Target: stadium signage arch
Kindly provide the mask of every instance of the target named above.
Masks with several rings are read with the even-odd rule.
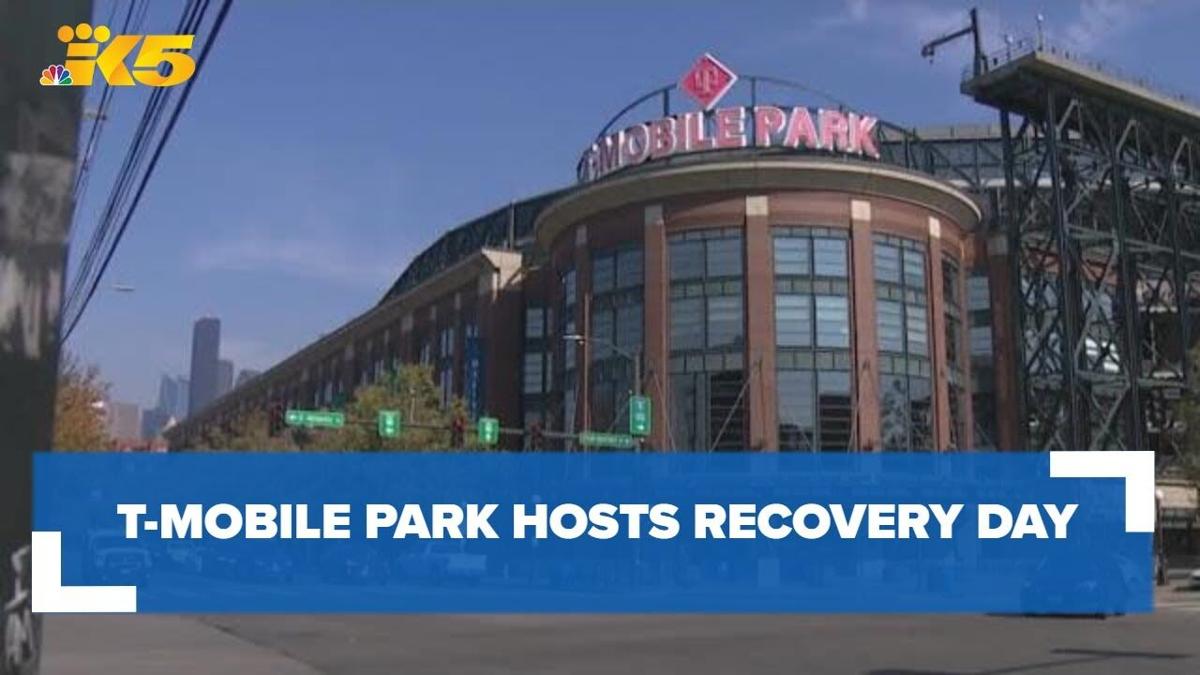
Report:
[[[880,155],[874,132],[879,120],[875,117],[841,109],[811,108],[804,106],[755,105],[712,108],[738,79],[734,72],[706,53],[684,76],[677,87],[703,106],[703,110],[664,116],[658,119],[633,124],[619,131],[600,137],[585,150],[578,167],[579,182],[590,182],[620,170],[652,161],[690,153],[751,147],[834,152],[878,159]]]

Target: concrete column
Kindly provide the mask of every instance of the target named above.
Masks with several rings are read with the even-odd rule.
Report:
[[[348,400],[357,386],[357,374],[355,371],[355,359],[356,351],[353,342],[349,342],[344,348],[340,366],[340,378],[343,389],[343,399]]]
[[[959,305],[959,314],[961,318],[961,329],[959,339],[960,368],[962,375],[960,408],[962,432],[961,441],[962,449],[970,450],[975,449],[974,427],[973,390],[971,371],[970,318],[968,309],[967,296],[969,270],[967,266],[968,256],[964,254],[959,256],[960,265],[959,286],[957,296],[960,300]]]
[[[451,390],[453,396],[461,397],[465,395],[464,378],[465,325],[463,321],[462,300],[462,294],[460,290],[454,293],[454,312],[452,321],[450,325],[453,326],[454,332],[451,348],[453,352],[452,361],[452,385]]]
[[[870,201],[851,199],[851,235],[852,347],[853,351],[857,446],[862,451],[879,451],[881,435],[879,413],[879,381],[875,294],[873,261],[872,210]]]
[[[400,336],[399,343],[396,350],[400,361],[405,364],[409,364],[415,362],[415,352],[416,348],[414,343],[413,336],[414,317],[410,310],[402,315]]]
[[[769,220],[769,198],[765,196],[746,196],[745,225],[745,263],[744,267],[746,327],[746,350],[747,404],[749,408],[749,449],[778,451],[779,445],[775,388],[776,390],[773,254]]]
[[[477,290],[478,326],[483,343],[484,363],[483,412],[500,420],[502,426],[523,427],[521,416],[521,395],[514,396],[513,372],[517,373],[515,391],[519,392],[523,365],[522,347],[523,343],[522,299],[519,291],[504,284],[499,272],[489,271],[479,275]],[[507,450],[520,448],[520,441],[512,437],[502,437],[502,444]]]
[[[929,299],[928,307],[932,372],[932,388],[934,400],[934,448],[940,451],[947,449],[950,445],[951,434],[949,392],[949,376],[945,345],[946,331],[944,296],[944,277],[942,263],[941,223],[937,218],[928,217],[929,230],[928,245],[929,270],[927,292]]]
[[[661,450],[670,448],[669,419],[669,316],[669,288],[667,247],[663,209],[660,204],[645,207],[643,238],[644,282],[643,315],[645,378],[643,389],[652,402],[652,430],[647,447]]]
[[[988,271],[991,306],[997,436],[995,440],[998,450],[1018,450],[1021,436],[1019,429],[1024,422],[1020,414],[1022,392],[1018,388],[1017,371],[1022,367],[1020,346],[1017,341],[1023,340],[1017,320],[1020,299],[1012,297],[1013,278],[1008,239],[1001,234],[988,240]]]
[[[576,273],[577,295],[577,331],[586,337],[591,337],[591,300],[592,296],[591,263],[588,246],[588,232],[587,225],[579,225],[575,232],[574,262]],[[591,430],[591,355],[593,346],[586,340],[575,349],[578,366],[577,372],[576,421],[578,430]]]

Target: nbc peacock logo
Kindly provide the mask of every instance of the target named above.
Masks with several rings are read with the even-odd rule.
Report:
[[[62,65],[51,65],[42,71],[41,76],[39,81],[42,86],[68,86],[73,84],[71,76],[71,72]]]

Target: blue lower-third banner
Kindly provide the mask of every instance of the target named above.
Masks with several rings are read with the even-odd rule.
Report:
[[[786,454],[463,453],[301,454],[182,453],[178,454],[39,454],[36,459],[32,598],[35,612],[959,612],[1118,613],[1152,610],[1153,459],[1140,453]]]

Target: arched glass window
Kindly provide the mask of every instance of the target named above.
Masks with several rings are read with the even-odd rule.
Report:
[[[923,243],[877,233],[874,238],[874,267],[876,298],[877,337],[879,354],[881,446],[885,450],[929,449],[933,447],[933,392],[931,374],[926,248]]]
[[[850,449],[852,422],[852,392],[850,384],[850,313],[848,268],[849,242],[845,230],[817,227],[774,227],[773,232],[774,271],[775,282],[776,394],[780,450],[817,451],[845,451]]]
[[[669,414],[674,450],[743,450],[746,446],[746,400],[744,366],[745,323],[743,269],[743,236],[741,228],[716,228],[672,235],[668,240],[670,291],[669,341],[671,354],[671,398]]]
[[[628,402],[635,389],[633,358],[640,358],[643,342],[643,252],[640,246],[595,251],[592,255],[592,277],[588,349],[591,361],[589,375],[589,423],[592,429],[605,432],[620,431],[628,427]]]

